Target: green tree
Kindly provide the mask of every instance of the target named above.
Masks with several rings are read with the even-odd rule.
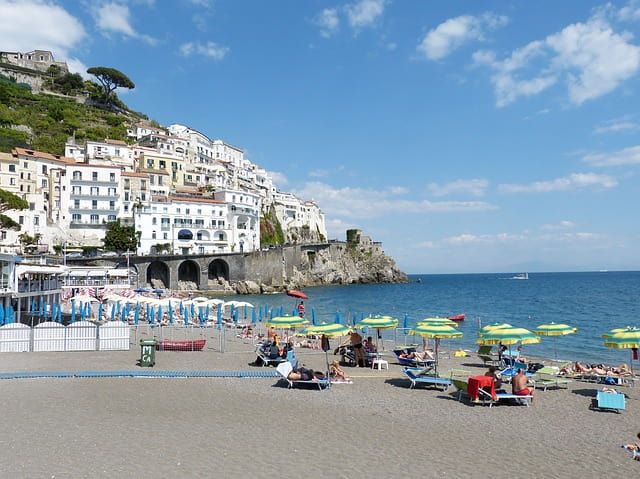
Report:
[[[105,67],[92,67],[87,70],[87,73],[94,75],[101,85],[103,93],[103,99],[106,105],[110,105],[114,100],[113,95],[112,95],[116,88],[121,87],[131,89],[135,88],[135,85],[128,76],[116,69]]]
[[[105,249],[111,251],[127,251],[125,250],[136,251],[140,233],[135,231],[135,226],[123,226],[118,219],[118,221],[107,223],[107,231],[104,238],[102,239]]]
[[[16,195],[7,191],[0,189],[0,229],[5,230],[12,229],[10,230],[20,231],[20,225],[9,217],[3,214],[4,212],[12,210],[22,210],[28,208],[29,203]]]

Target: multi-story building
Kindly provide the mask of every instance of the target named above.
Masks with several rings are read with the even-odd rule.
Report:
[[[121,176],[120,198],[122,207],[119,217],[122,225],[129,226],[135,225],[134,215],[141,210],[141,208],[150,204],[152,193],[151,187],[150,174],[143,171],[136,172],[130,171],[122,171]]]
[[[221,190],[214,193],[214,199],[222,202],[228,206],[228,222],[230,226],[231,233],[232,251],[248,252],[260,249],[260,222],[261,200],[259,195],[250,192],[238,190]]]
[[[84,145],[78,145],[73,142],[65,143],[65,156],[72,158],[77,162],[84,163],[101,164],[117,166],[130,170],[134,169],[134,151],[125,141],[108,139],[102,142],[88,140]]]
[[[303,201],[291,193],[277,192],[273,192],[273,199],[275,207],[276,215],[282,226],[283,230],[293,233],[291,240],[307,240],[313,238],[317,240],[327,237],[324,215],[314,201]]]
[[[236,247],[232,240],[233,236],[233,231],[228,220],[229,208],[224,202],[210,198],[178,196],[154,197],[148,206],[144,206],[135,216],[136,230],[141,233],[138,254],[148,254],[164,251],[179,254],[203,254],[226,253],[233,251]]]
[[[141,123],[136,123],[127,129],[127,136],[137,141],[141,139],[146,136],[153,134],[166,134],[166,131],[160,127],[156,127]]]

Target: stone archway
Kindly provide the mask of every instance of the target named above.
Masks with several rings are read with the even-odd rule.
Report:
[[[147,269],[146,282],[150,285],[155,288],[165,289],[170,287],[170,270],[167,264],[163,262],[159,261],[154,261],[149,264]]]
[[[212,281],[223,279],[227,281],[229,280],[229,265],[224,260],[220,259],[216,259],[210,263],[208,269],[208,280]]]
[[[194,283],[193,288],[190,287],[185,289],[199,289],[200,279],[200,270],[199,266],[195,261],[189,260],[185,260],[179,265],[178,270],[178,282],[185,282]]]

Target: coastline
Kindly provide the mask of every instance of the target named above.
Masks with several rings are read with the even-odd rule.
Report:
[[[491,408],[459,401],[451,388],[447,392],[421,387],[410,390],[389,350],[390,369],[344,368],[354,384],[336,384],[328,391],[288,388],[275,378],[63,378],[2,380],[4,408],[21,414],[5,414],[5,452],[0,464],[8,477],[203,477],[274,473],[284,477],[353,477],[354,468],[374,477],[395,477],[399,471],[410,477],[512,477],[515,463],[518,477],[596,477],[606,474],[637,475],[639,465],[620,445],[636,437],[638,425],[632,419],[640,413],[639,388],[619,387],[628,397],[626,410],[619,414],[589,409],[599,385],[575,381],[567,389],[537,391],[533,407],[498,405]],[[106,371],[135,369],[140,349],[134,344],[129,351],[54,353],[3,353],[0,371]],[[218,352],[216,344],[208,344],[202,352],[156,352],[156,370],[204,370],[235,371],[256,369],[246,364],[254,359],[252,342],[230,337],[226,353]],[[474,375],[485,371],[474,353],[465,358],[441,357],[440,370],[465,369]],[[321,370],[326,360],[323,352],[299,347],[295,353],[308,365]]]

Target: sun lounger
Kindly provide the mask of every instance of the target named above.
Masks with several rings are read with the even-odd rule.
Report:
[[[277,365],[286,361],[287,360],[281,357],[273,358],[268,357],[263,349],[260,343],[256,348],[255,352],[258,358],[262,361],[262,365],[265,366]]]
[[[536,374],[535,373],[531,373],[527,371],[528,367],[525,363],[515,362],[513,365],[502,370],[498,373],[501,378],[504,382],[510,382],[511,378],[517,374],[519,369],[523,369],[525,371],[525,375],[532,381]]]
[[[444,392],[452,383],[451,379],[443,378],[436,376],[424,375],[424,369],[414,368],[408,368],[406,367],[401,369],[405,375],[411,382],[410,388],[414,388],[418,384],[425,384],[443,388]]]
[[[406,349],[397,349],[393,351],[397,359],[399,364],[403,366],[414,367],[421,367],[419,366],[427,367],[432,366],[436,361],[429,359],[421,360],[417,358],[413,358],[401,357],[401,354],[415,352],[415,348],[408,348]]]
[[[568,388],[568,384],[572,381],[566,378],[559,375],[558,369],[551,367],[543,367],[537,371],[535,379],[535,387],[542,388],[545,392],[548,387],[554,387],[558,388],[562,385],[564,385]]]
[[[489,363],[494,365],[498,362],[497,357],[492,356],[491,353],[493,346],[489,345],[481,345],[477,352],[478,358],[483,361],[483,366],[485,366]]]
[[[292,388],[296,385],[310,385],[317,386],[319,390],[321,390],[329,386],[329,379],[297,380],[292,380],[288,378],[289,374],[293,370],[293,366],[291,362],[286,361],[279,364],[276,368],[276,370],[288,384],[288,388]]]
[[[493,404],[502,400],[516,400],[517,403],[521,405],[525,404],[528,408],[532,402],[533,396],[531,395],[518,395],[510,393],[504,393],[496,392],[496,399],[488,392],[482,389],[478,389],[479,395],[483,403],[484,404],[488,403],[490,408],[491,408]]]
[[[468,396],[468,384],[466,380],[453,378],[451,379],[452,383],[456,389],[458,398],[458,401],[461,401],[462,397],[463,394]]]
[[[618,392],[613,393],[600,390],[597,393],[596,399],[597,401],[597,408],[602,409],[612,409],[618,412],[625,409],[625,394]]]

